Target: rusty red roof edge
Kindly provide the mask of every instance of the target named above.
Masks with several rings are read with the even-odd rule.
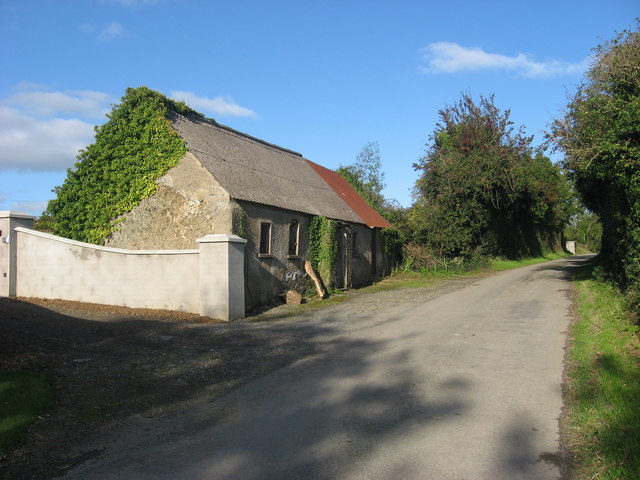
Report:
[[[305,159],[314,170],[342,199],[363,221],[366,225],[372,228],[384,228],[394,226],[389,222],[370,206],[358,192],[340,175],[336,172],[328,169],[309,160]]]

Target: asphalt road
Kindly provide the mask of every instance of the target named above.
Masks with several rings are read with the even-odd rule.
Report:
[[[575,268],[588,257],[582,256],[503,272],[432,299],[372,309],[371,314],[354,329],[347,318],[340,318],[330,333],[316,334],[322,345],[320,352],[249,383],[226,396],[172,419],[138,419],[116,434],[101,456],[72,469],[64,479],[369,479],[500,480],[561,478],[562,458],[558,423],[562,408],[562,380],[564,349],[572,302],[567,294]],[[375,305],[377,293],[367,300]],[[307,325],[309,336],[314,336],[312,327]]]

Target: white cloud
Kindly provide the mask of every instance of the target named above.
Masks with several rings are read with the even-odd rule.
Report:
[[[84,90],[82,91],[50,92],[42,91],[21,91],[7,98],[0,103],[7,105],[18,107],[25,112],[31,115],[42,116],[49,116],[62,114],[77,115],[88,118],[102,118],[109,111],[108,107],[113,100],[111,96],[102,92]]]
[[[73,166],[79,150],[94,142],[94,120],[98,118],[103,119],[113,101],[113,97],[103,92],[85,90],[71,91],[43,91],[44,86],[24,82],[13,87],[16,92],[0,101],[0,170],[35,171],[62,171]],[[201,97],[189,92],[176,91],[171,94],[172,98],[184,101],[194,108],[218,115],[225,115],[241,117],[256,117],[255,113],[249,109],[239,106],[230,98],[217,97],[212,99]]]
[[[247,117],[255,118],[257,114],[251,110],[237,105],[231,97],[217,97],[213,98],[201,97],[191,92],[179,91],[172,91],[169,96],[175,100],[182,101],[194,109],[206,113],[224,116]]]
[[[493,53],[489,53],[478,47],[464,47],[452,42],[436,42],[430,44],[422,50],[423,54],[422,60],[427,64],[419,69],[428,74],[451,73],[466,71],[491,70],[504,70],[513,72],[524,77],[543,78],[583,73],[588,65],[588,58],[577,64],[573,64],[556,60],[549,60],[542,62],[533,60],[529,55],[521,54],[514,56],[509,56]]]
[[[125,36],[125,31],[122,25],[116,22],[111,22],[102,29],[97,36],[98,40],[106,42],[111,40],[117,38]]]
[[[46,91],[46,86],[34,83],[22,82],[12,88],[16,93],[0,100],[0,170],[37,171],[63,171],[74,164],[79,150],[93,142],[94,138],[93,119],[103,119],[114,98],[103,92],[85,90],[71,91]]]
[[[24,114],[14,108],[0,105],[0,170],[15,170],[60,171],[72,166],[75,161],[78,151],[93,142],[94,136],[93,125],[78,119],[65,119],[59,118],[39,119]]]

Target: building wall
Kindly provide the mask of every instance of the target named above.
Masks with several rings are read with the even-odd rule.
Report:
[[[260,306],[277,303],[279,295],[285,290],[290,289],[300,292],[304,292],[307,282],[304,266],[308,253],[308,231],[309,219],[308,215],[268,206],[239,201],[238,203],[244,212],[244,227],[247,240],[245,251],[245,276],[246,282],[245,297],[247,309],[254,309]],[[269,254],[260,254],[260,226],[262,222],[271,224],[271,241]],[[298,244],[298,255],[289,255],[289,238],[290,226],[293,221],[298,222],[299,229]]]
[[[196,239],[212,233],[232,233],[233,217],[233,205],[228,194],[192,154],[187,153],[175,168],[171,169],[157,181],[158,189],[154,195],[145,199],[130,212],[124,215],[118,231],[112,234],[104,244],[111,247],[133,249],[188,249],[197,248]]]
[[[245,235],[247,239],[245,254],[245,274],[246,284],[245,297],[247,309],[255,309],[261,306],[278,303],[280,294],[286,290],[291,289],[302,293],[308,288],[307,275],[304,269],[304,261],[308,259],[309,238],[308,231],[310,216],[273,207],[246,202],[238,201],[238,205],[243,210]],[[342,276],[338,275],[342,283],[338,287],[358,287],[370,284],[385,269],[390,267],[386,264],[379,234],[375,237],[376,245],[376,272],[374,272],[372,262],[373,256],[372,243],[375,230],[360,224],[343,224],[337,230],[340,260],[336,262],[336,269],[342,269]],[[298,255],[292,256],[288,253],[290,224],[295,221],[299,224]],[[261,223],[269,223],[271,227],[271,242],[269,254],[260,254]],[[355,244],[353,238],[354,233],[356,237]]]
[[[372,271],[372,234],[373,230],[365,225],[351,225],[351,235],[356,235],[355,243],[352,237],[352,249],[351,253],[352,261],[352,278],[351,287],[358,287],[370,284],[373,278]]]
[[[381,229],[377,228],[371,232],[375,237],[375,252],[376,256],[375,267],[375,278],[381,278],[390,274],[397,263],[399,256],[399,252],[394,252],[388,256],[385,252]]]

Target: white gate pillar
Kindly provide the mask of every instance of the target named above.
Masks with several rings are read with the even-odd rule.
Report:
[[[197,240],[200,251],[200,314],[227,321],[244,318],[245,314],[244,283],[244,248],[247,241],[235,235],[225,234],[210,234]]]
[[[32,228],[36,217],[24,213],[11,211],[0,211],[0,296],[16,296],[17,262],[17,245],[15,228],[18,227]]]

